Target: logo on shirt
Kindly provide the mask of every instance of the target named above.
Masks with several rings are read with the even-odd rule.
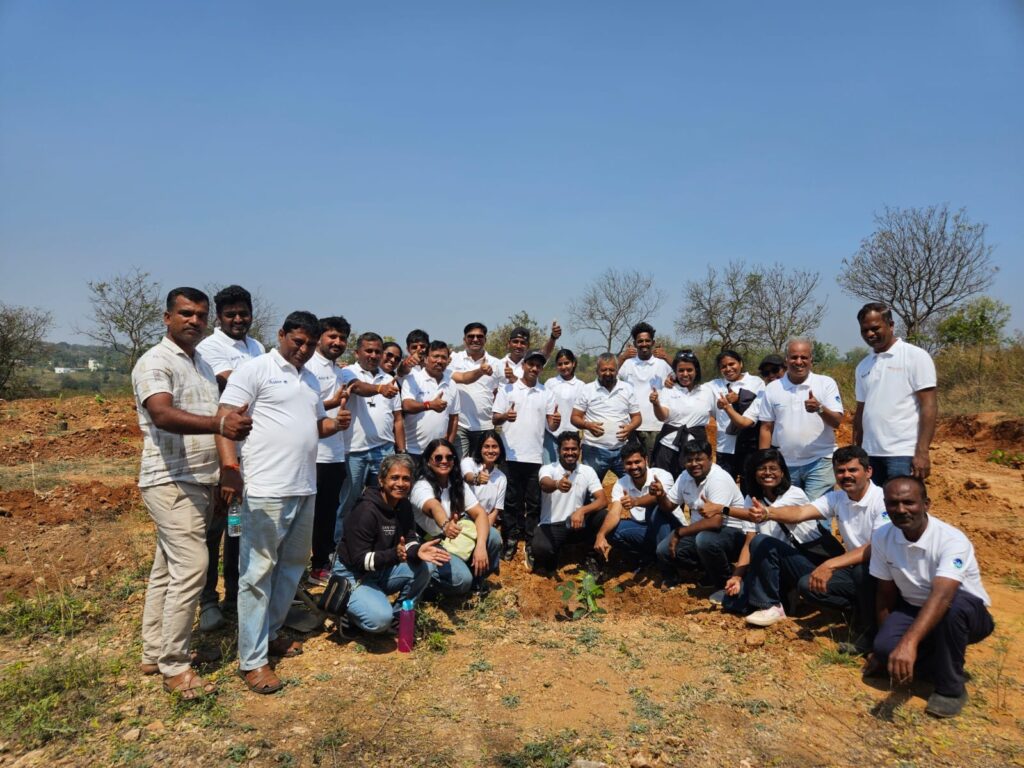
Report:
[[[955,568],[960,569],[964,566],[964,561],[960,558],[956,558],[953,560],[953,564]]]
[[[887,512],[888,511],[883,511],[880,513],[880,517],[885,520],[889,520],[889,516]]]
[[[288,379],[281,379],[269,378],[267,384],[287,384],[289,383]]]

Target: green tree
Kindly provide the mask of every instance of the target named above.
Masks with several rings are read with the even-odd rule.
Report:
[[[943,346],[969,346],[982,345],[992,346],[1001,343],[1005,329],[1011,317],[1011,310],[1008,304],[986,296],[981,296],[946,317],[937,324],[936,330],[939,343]]]
[[[506,354],[508,342],[513,330],[518,327],[526,328],[530,333],[530,341],[531,347],[540,347],[549,335],[551,329],[545,330],[524,309],[509,316],[507,322],[495,328],[489,329],[486,347],[488,353],[500,358]]]

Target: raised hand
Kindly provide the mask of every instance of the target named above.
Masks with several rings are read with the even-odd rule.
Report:
[[[504,378],[510,383],[514,383],[519,379],[514,373],[512,366],[510,362],[506,361],[504,371]]]
[[[507,422],[515,422],[517,419],[517,413],[515,410],[515,403],[514,401],[510,403],[508,410],[505,415]]]
[[[350,411],[340,408],[335,418],[336,425],[339,432],[347,429],[350,427],[352,419],[352,415]]]
[[[245,404],[227,413],[221,418],[219,426],[219,431],[222,436],[235,441],[241,440],[246,438],[252,429],[252,418],[246,414],[250,404]]]
[[[553,430],[557,430],[560,426],[561,422],[561,416],[558,410],[558,406],[556,405],[553,412],[549,417],[549,425]]]
[[[551,337],[556,340],[560,337],[562,333],[562,329],[557,320],[553,320],[551,326]]]
[[[425,404],[429,410],[439,413],[443,412],[447,406],[447,404],[440,392],[434,400],[426,402]]]
[[[764,504],[758,498],[753,498],[750,516],[751,521],[757,523],[764,523],[768,518],[768,511]]]
[[[379,393],[386,398],[391,398],[398,394],[399,389],[394,380],[390,381],[390,382],[380,385],[378,389]]]
[[[407,560],[407,556],[404,537],[400,537],[396,550],[397,555],[400,562],[404,562]]]
[[[814,395],[812,391],[808,390],[808,396],[805,402],[805,408],[808,413],[821,413],[822,409],[822,405]]]
[[[476,475],[476,485],[486,485],[489,481],[489,472],[485,469],[481,469]]]
[[[669,362],[669,358],[666,351],[663,346],[657,346],[653,352],[653,356],[664,361]]]
[[[660,498],[665,495],[665,490],[660,480],[656,476],[649,485],[649,492],[656,498]]]
[[[649,401],[653,404],[659,404],[659,393],[656,387],[652,386],[651,391],[649,397]]]
[[[570,479],[570,473],[565,472],[562,478],[556,483],[556,487],[560,492],[567,493],[572,489],[572,483]]]
[[[493,372],[491,365],[487,362],[486,353],[481,361],[479,368],[483,376],[490,376]]]

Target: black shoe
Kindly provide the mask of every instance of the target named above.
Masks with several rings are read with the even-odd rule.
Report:
[[[952,697],[934,693],[929,697],[925,711],[932,716],[940,718],[949,718],[957,716],[962,710],[968,699],[968,695],[966,690],[958,697]]]
[[[501,559],[507,562],[512,561],[515,557],[518,547],[518,540],[512,539],[504,541],[503,545]]]
[[[358,638],[358,630],[346,614],[340,618],[336,625],[336,631],[340,640],[344,642],[350,642]]]
[[[532,572],[535,568],[534,558],[533,554],[532,547],[528,542],[525,546],[525,564],[528,571]]]

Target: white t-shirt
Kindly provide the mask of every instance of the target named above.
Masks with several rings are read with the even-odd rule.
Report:
[[[799,467],[832,455],[836,447],[835,430],[824,422],[819,414],[807,412],[805,403],[811,391],[822,405],[832,411],[842,413],[843,409],[838,387],[833,378],[811,372],[801,384],[795,384],[790,381],[788,374],[768,385],[761,400],[759,420],[774,423],[772,443],[779,448],[790,467]]]
[[[821,535],[820,528],[816,520],[808,520],[795,524],[786,524],[789,530],[798,543],[806,543],[815,540]],[[810,503],[806,493],[796,485],[791,487],[767,506],[774,507],[800,506]],[[780,524],[772,519],[754,525],[754,530],[758,533],[788,542],[789,538]],[[753,507],[752,498],[748,495],[744,500],[745,506],[749,508]]]
[[[864,450],[872,457],[913,456],[916,448],[920,415],[920,405],[916,393],[922,390],[936,387],[937,381],[935,365],[930,355],[924,350],[897,338],[893,345],[886,352],[869,354],[857,366],[855,376],[855,392],[857,401],[864,404],[862,416]]]
[[[483,485],[474,485],[470,486],[478,501],[489,514],[496,509],[500,510],[504,509],[505,497],[507,486],[507,478],[499,468],[496,467],[488,473],[488,482]],[[484,469],[484,465],[475,461],[471,456],[461,460],[460,469],[464,478],[467,473],[475,475]]]
[[[650,484],[656,477],[666,491],[675,483],[671,473],[658,468],[649,467],[642,488],[637,488],[632,478],[627,474],[617,480],[611,490],[611,501],[619,501],[627,495],[636,498],[649,494]],[[633,507],[630,511],[632,518],[638,522],[645,522],[647,510],[643,507]]]
[[[718,505],[738,508],[744,506],[744,498],[733,478],[717,464],[712,464],[708,473],[698,485],[687,471],[682,472],[673,485],[667,488],[666,495],[670,502],[687,507],[690,513],[690,525],[703,519],[702,511],[705,500]],[[737,528],[746,532],[753,530],[753,523],[730,516],[725,518],[725,526]],[[675,515],[682,518],[680,508]]]
[[[736,382],[729,382],[722,378],[715,379],[705,385],[711,392],[714,406],[714,415],[716,422],[716,449],[718,453],[733,454],[736,449],[737,435],[726,433],[731,421],[726,411],[717,407],[718,398],[730,392],[738,392],[743,388],[756,396],[763,392],[765,386],[763,380],[759,377],[745,372]],[[745,411],[743,415],[757,421],[760,408],[760,400],[756,398]]]
[[[602,489],[602,485],[594,470],[579,462],[569,476],[572,486],[568,493],[556,490],[552,493],[541,492],[540,524],[557,524],[568,520],[574,512],[586,503],[588,493],[592,496]],[[559,461],[544,466],[539,470],[538,479],[549,478],[557,482],[564,477],[566,471]]]
[[[710,420],[710,415],[714,407],[714,399],[710,389],[702,384],[691,391],[678,385],[674,385],[670,388],[662,390],[659,397],[662,406],[668,409],[669,413],[666,423],[673,427],[688,428],[707,425]],[[677,450],[674,444],[676,433],[672,433],[662,438],[661,445]]]
[[[983,586],[973,546],[965,535],[957,528],[929,515],[927,525],[917,542],[908,541],[901,530],[890,523],[876,529],[871,540],[870,574],[879,579],[894,582],[904,600],[914,606],[922,606],[930,595],[936,577],[950,578],[960,582],[964,590],[982,600],[986,606],[991,606],[991,600]]]
[[[844,490],[832,490],[811,502],[825,520],[836,519],[843,542],[848,552],[870,542],[873,530],[890,521],[885,508],[882,488],[869,481],[869,487],[860,501],[852,501]]]
[[[585,421],[601,423],[605,428],[602,437],[596,437],[586,430],[583,431],[583,443],[597,446],[607,449],[617,449],[625,445],[625,441],[618,440],[616,434],[619,429],[629,423],[632,414],[639,413],[639,406],[632,386],[618,379],[610,392],[596,380],[583,386],[573,408],[583,411]]]
[[[380,446],[394,443],[394,414],[401,411],[401,393],[389,398],[379,394],[366,397],[351,393],[346,406],[352,414],[352,427],[341,434],[345,436],[347,452],[367,451]],[[357,362],[342,369],[340,374],[343,384],[347,385],[356,380],[374,385],[384,385],[394,381],[394,377],[378,369],[376,374],[366,371]]]
[[[460,409],[459,393],[447,370],[439,383],[423,369],[415,369],[402,380],[401,396],[403,400],[411,399],[421,403],[433,401],[440,394],[446,403],[446,408],[440,413],[429,410],[414,414],[404,414],[404,420],[407,453],[421,455],[429,441],[446,436],[450,415],[459,415]]]
[[[220,404],[235,407],[250,403],[249,415],[253,418],[253,427],[244,444],[242,468],[246,495],[275,498],[316,494],[316,459],[319,442],[317,421],[326,418],[317,377],[304,367],[300,372],[275,350],[242,364],[230,377],[220,400]]]
[[[460,403],[459,426],[472,431],[488,430],[493,428],[492,411],[495,391],[498,387],[497,375],[499,368],[499,359],[485,352],[480,360],[473,360],[465,350],[453,352],[447,371],[451,374],[477,370],[485,360],[492,367],[492,374],[483,376],[469,384],[457,384],[460,394]]]
[[[563,379],[559,374],[544,382],[545,387],[554,397],[561,418],[559,428],[553,431],[548,429],[551,434],[557,435],[567,431],[579,431],[571,423],[572,410],[584,383],[574,376],[568,380]]]
[[[666,378],[672,373],[670,365],[665,361],[652,355],[647,361],[635,356],[624,361],[618,370],[618,378],[632,386],[639,406],[642,419],[639,429],[645,431],[659,431],[662,423],[656,418],[650,398],[651,389],[662,390]]]
[[[223,332],[220,328],[216,328],[211,335],[200,341],[197,347],[216,374],[221,374],[234,371],[237,367],[248,360],[261,355],[265,353],[265,348],[260,342],[247,336],[242,340],[235,340]]]
[[[334,361],[328,359],[316,351],[304,367],[317,378],[320,388],[321,398],[325,401],[334,396],[341,385],[341,370]],[[343,435],[352,431],[351,425],[348,429],[325,438],[320,439],[317,451],[317,463],[340,463],[345,461],[346,451]],[[326,411],[328,417],[335,418],[340,408],[336,407]]]
[[[502,436],[508,461],[540,464],[543,460],[543,443],[546,424],[546,415],[554,413],[555,401],[553,397],[539,381],[532,387],[528,387],[520,380],[512,384],[505,384],[499,389],[495,399],[494,413],[505,414],[515,403],[516,420],[502,424]]]
[[[410,502],[413,508],[415,523],[431,538],[441,536],[443,531],[436,523],[432,516],[424,512],[423,507],[429,500],[436,499],[434,492],[429,482],[424,479],[419,479],[414,485],[410,494]],[[479,503],[475,493],[467,484],[463,484],[463,490],[464,510],[468,510]],[[448,519],[451,517],[451,502],[450,491],[450,485],[442,490],[440,501]]]

